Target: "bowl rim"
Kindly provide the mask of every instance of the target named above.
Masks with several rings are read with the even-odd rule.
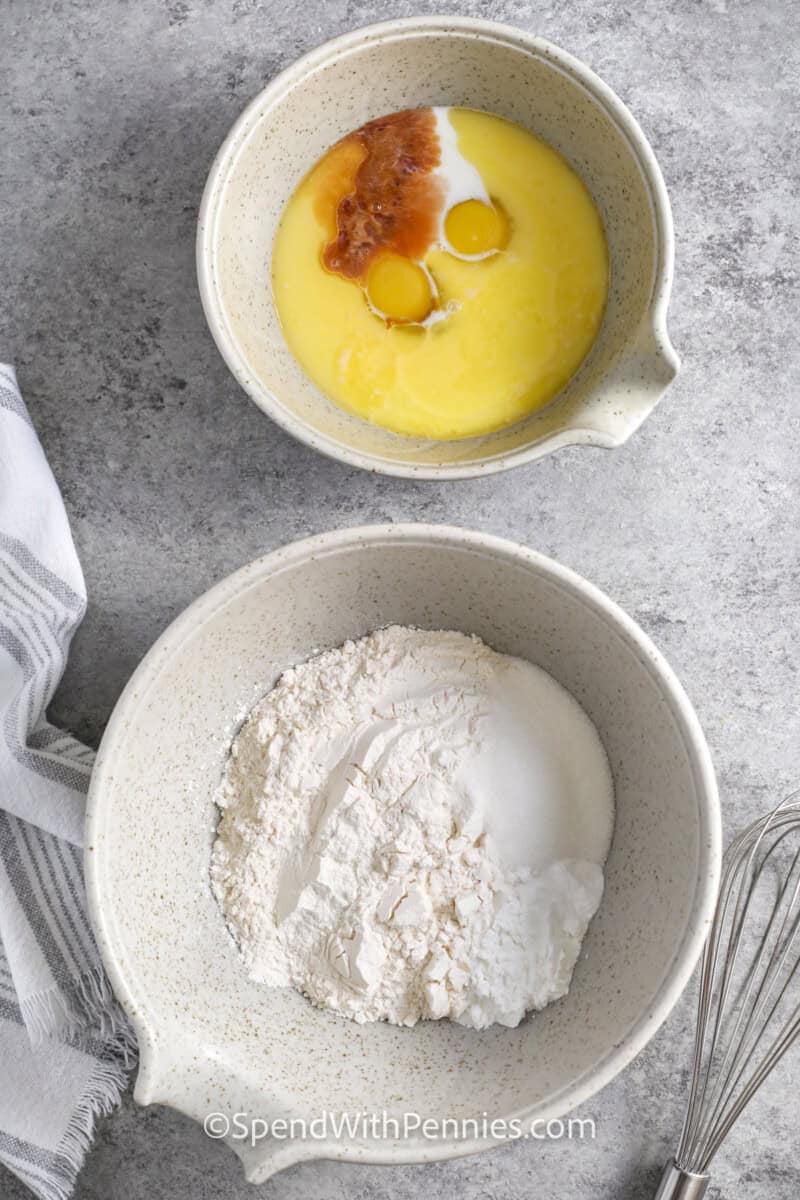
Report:
[[[635,117],[613,90],[585,63],[546,39],[510,25],[481,18],[433,15],[391,19],[362,26],[337,36],[309,50],[277,74],[248,103],[229,130],[211,165],[199,208],[195,251],[198,286],[206,321],[220,354],[239,385],[257,406],[291,436],[331,459],[372,472],[396,477],[443,480],[488,476],[520,466],[568,445],[589,445],[612,450],[625,442],[631,431],[619,436],[588,427],[566,427],[503,455],[466,463],[416,463],[360,451],[316,429],[286,408],[248,367],[229,326],[216,286],[214,247],[225,178],[254,127],[259,110],[274,103],[316,69],[368,43],[436,33],[505,43],[551,61],[577,84],[589,92],[627,140],[642,173],[650,199],[655,230],[656,258],[646,325],[674,379],[680,363],[668,335],[667,314],[674,273],[675,237],[669,197],[656,156]]]
[[[114,761],[124,741],[130,714],[143,702],[171,653],[231,599],[259,583],[264,578],[303,561],[356,548],[365,550],[394,543],[466,549],[527,567],[559,585],[622,631],[640,652],[640,660],[660,688],[671,709],[697,783],[699,842],[695,892],[678,948],[663,971],[653,1002],[606,1054],[580,1076],[548,1098],[506,1116],[524,1121],[557,1119],[598,1093],[643,1050],[673,1009],[691,977],[702,950],[715,907],[721,864],[721,814],[714,767],[697,715],[678,678],[647,634],[608,596],[582,576],[545,555],[509,539],[450,525],[406,523],[361,526],[314,535],[281,547],[237,569],[189,604],[158,638],[134,672],[115,705],[101,742],[88,790],[84,860],[88,909],[100,954],[115,994],[135,1029],[140,1044],[140,1065],[134,1097],[139,1103],[152,1103],[161,1036],[134,966],[125,969],[126,950],[113,918],[113,889],[108,886],[114,869],[101,851],[108,814],[103,799],[107,785],[113,786]],[[377,1163],[415,1163],[459,1157],[497,1144],[495,1139],[480,1137],[455,1141],[439,1140],[423,1144],[368,1142],[346,1147],[337,1142],[286,1144],[276,1165],[248,1170],[249,1178],[258,1183],[273,1171],[303,1158],[330,1158]],[[157,1097],[163,1103],[174,1104],[170,1097]]]

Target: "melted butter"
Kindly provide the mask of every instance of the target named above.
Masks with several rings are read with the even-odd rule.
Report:
[[[363,418],[401,434],[433,439],[451,439],[484,434],[511,424],[550,403],[575,372],[593,344],[602,320],[609,283],[605,236],[599,214],[584,183],[555,150],[520,127],[495,115],[462,109],[418,111],[416,124],[404,113],[371,124],[334,147],[306,177],[287,204],[276,238],[273,257],[273,285],[276,306],[288,345],[304,371],[334,402]],[[435,135],[445,119],[460,158],[481,179],[483,194],[470,197],[449,183],[451,148],[442,160]],[[406,267],[384,274],[383,308],[367,295],[370,268],[392,253],[408,260]],[[425,323],[424,275],[430,282],[436,308]],[[409,155],[411,131],[432,139]]]

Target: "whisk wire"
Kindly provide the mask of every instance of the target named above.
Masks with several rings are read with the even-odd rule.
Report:
[[[793,1019],[799,1023],[794,1030],[787,1031],[786,1035],[774,1045],[746,1088],[731,1109],[725,1121],[719,1128],[714,1138],[709,1144],[704,1159],[703,1172],[707,1169],[730,1130],[742,1112],[777,1064],[800,1034],[800,1007],[797,1008]]]
[[[686,1113],[675,1162],[678,1169],[694,1176],[704,1175],[735,1121],[800,1033],[800,1004],[786,1012],[791,990],[800,973],[800,807],[797,792],[735,839],[726,854],[719,900],[702,960],[692,1078]]]
[[[783,885],[778,891],[757,956],[751,963],[734,1004],[736,1019],[725,1040],[725,1051],[717,1073],[717,1082],[712,1094],[715,1101],[697,1139],[698,1146],[705,1145],[719,1120],[729,1124],[725,1109],[726,1100],[734,1104],[736,1092],[764,1038],[792,980],[798,964],[786,976],[766,1016],[765,1011],[775,988],[783,974],[800,918],[799,910],[787,929],[798,893],[798,883],[794,885],[788,905],[784,903],[800,856],[798,852]],[[732,926],[729,941],[735,937],[735,951],[730,957],[731,966],[720,994],[719,1017],[727,1001],[729,986],[733,980],[743,926],[747,918],[756,883],[755,877],[748,886],[745,903]],[[764,864],[788,834],[781,835],[764,855]],[[748,1086],[745,1093],[749,1099],[753,1093]],[[774,929],[780,918],[780,928]]]
[[[734,896],[732,883],[742,864],[733,852],[738,845],[733,844],[723,880],[720,902],[715,913],[702,961],[700,993],[698,1007],[698,1024],[695,1042],[695,1058],[690,1099],[678,1154],[678,1163],[688,1162],[688,1146],[703,1144],[702,1134],[716,1112],[716,1103],[708,1103],[708,1091],[711,1080],[710,1069],[703,1071],[704,1047],[716,1048],[721,1034],[721,1022],[729,986],[737,956],[736,930],[741,926],[752,892],[752,886],[745,895],[737,892],[732,919],[728,925],[728,912]],[[728,927],[728,939],[725,956],[725,965],[719,985],[719,1001],[714,1012],[713,1028],[710,1039],[706,1043],[706,1032],[712,1008],[711,1002],[721,947],[721,931]],[[706,1068],[710,1066],[711,1050],[706,1055]],[[716,1097],[717,1085],[711,1091],[712,1099]]]

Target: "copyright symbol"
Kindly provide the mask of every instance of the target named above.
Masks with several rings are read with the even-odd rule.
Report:
[[[206,1134],[209,1138],[216,1139],[220,1139],[225,1138],[229,1131],[230,1127],[230,1120],[224,1113],[216,1112],[207,1115],[204,1120],[203,1127]]]

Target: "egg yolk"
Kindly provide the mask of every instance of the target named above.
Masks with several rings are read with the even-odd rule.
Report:
[[[448,243],[456,253],[471,256],[482,255],[503,248],[508,240],[508,225],[504,214],[497,208],[475,199],[470,199],[454,206],[449,212],[445,220],[445,233]]]
[[[428,316],[435,304],[429,279],[423,268],[417,263],[396,254],[384,254],[375,260],[369,269],[366,280],[366,290],[371,306],[392,323],[421,322]]]

